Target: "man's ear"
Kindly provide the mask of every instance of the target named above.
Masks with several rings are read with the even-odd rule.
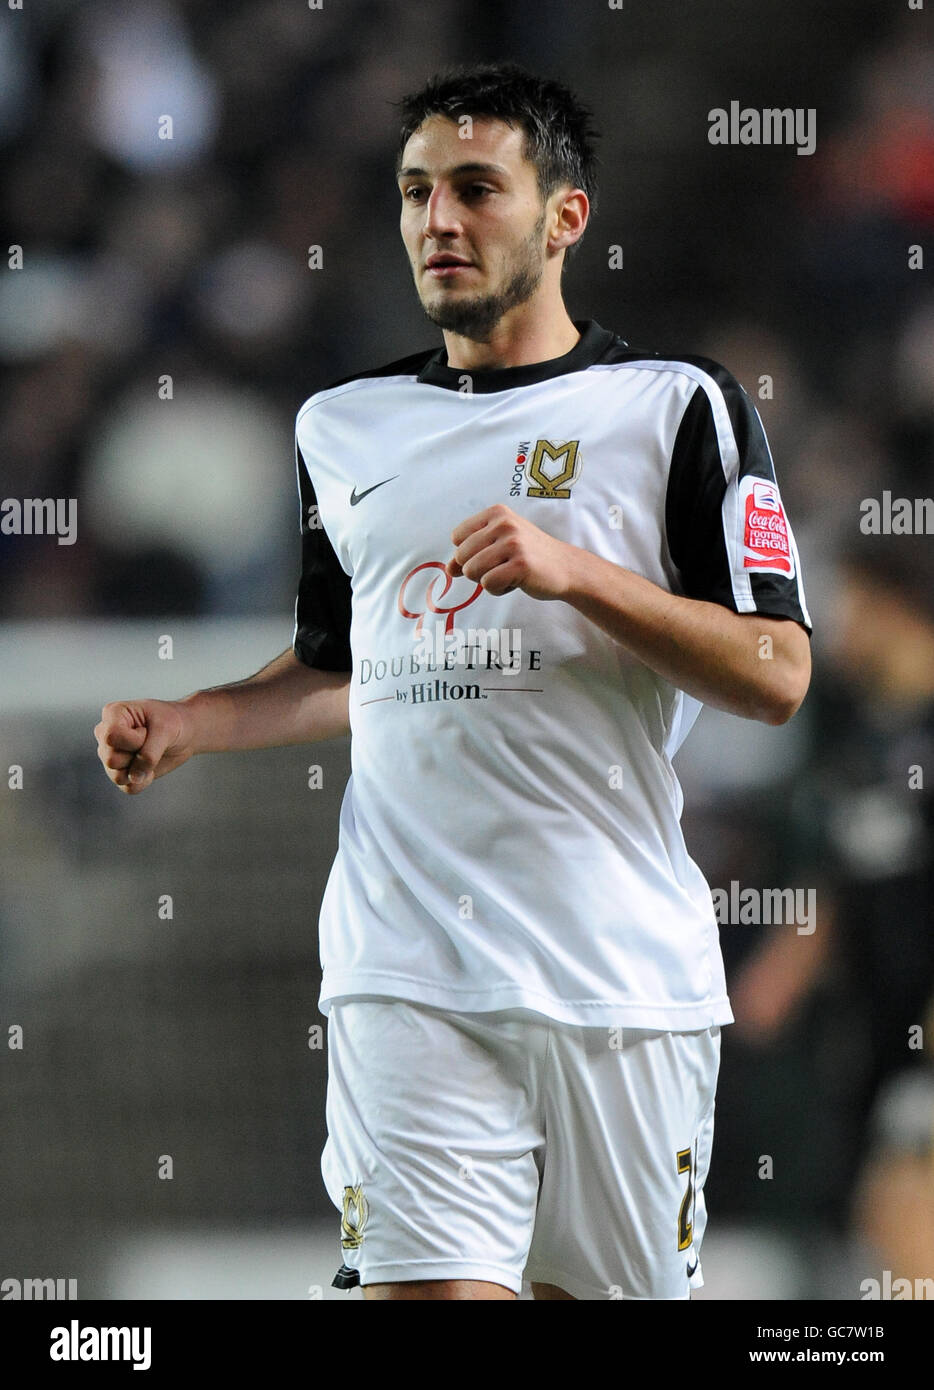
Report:
[[[553,236],[561,238],[561,244],[552,248],[555,251],[566,250],[580,240],[588,222],[590,205],[586,193],[580,189],[572,189],[561,193],[552,214]],[[573,234],[566,240],[569,233]]]

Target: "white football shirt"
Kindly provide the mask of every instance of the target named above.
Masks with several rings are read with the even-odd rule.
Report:
[[[324,388],[303,404],[295,423],[304,562],[296,605],[294,651],[307,665],[351,672],[352,771],[341,809],[339,847],[323,900],[320,924],[323,1013],[339,997],[378,994],[466,1012],[524,1007],[567,1023],[689,1030],[732,1021],[709,886],[686,850],[680,826],[682,795],[671,761],[701,706],[651,670],[564,601],[536,601],[519,590],[496,598],[465,577],[451,580],[443,573],[457,523],[499,501],[549,533],[636,572],[667,591],[722,604],[737,612],[789,617],[810,629],[794,537],[783,509],[764,432],[753,403],[727,370],[707,359],[634,352],[616,335],[588,319],[576,347],[559,359],[527,366],[468,372],[448,367],[444,349],[428,350]]]

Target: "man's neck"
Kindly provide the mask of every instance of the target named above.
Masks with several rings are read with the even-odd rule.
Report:
[[[557,317],[545,322],[535,323],[513,319],[507,314],[495,328],[489,342],[480,342],[446,331],[444,335],[448,366],[455,369],[472,370],[488,370],[541,363],[563,356],[572,350],[582,336],[562,306]]]

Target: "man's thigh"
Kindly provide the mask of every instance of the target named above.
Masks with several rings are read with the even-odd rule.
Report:
[[[478,1297],[477,1293],[437,1293],[440,1285],[488,1285],[483,1297],[517,1296],[535,1219],[544,1144],[536,1079],[547,1051],[548,1023],[503,1015],[450,1014],[399,1000],[335,1001],[329,1017],[328,1138],[322,1158],[322,1174],[331,1199],[341,1213],[345,1287],[355,1274],[373,1297]],[[435,1285],[435,1293],[399,1292],[397,1285]]]
[[[698,1255],[707,1219],[702,1190],[709,1166],[720,1039],[718,1028],[681,1033],[554,1026],[543,1087],[547,1144],[538,1213],[525,1277],[585,1299],[685,1299],[703,1282]]]

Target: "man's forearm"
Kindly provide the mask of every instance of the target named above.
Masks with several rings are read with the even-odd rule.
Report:
[[[252,677],[231,684],[198,691],[179,701],[192,721],[193,750],[198,753],[243,750],[302,743],[336,737],[349,732],[348,698],[351,673],[317,670],[304,665],[289,648]]]
[[[738,715],[777,725],[789,719],[803,700],[810,678],[810,646],[806,633],[796,621],[757,614],[737,614],[720,605],[671,594],[638,575],[586,551],[571,546],[568,587],[563,599],[597,624],[635,656],[674,685],[707,704]]]
[[[533,599],[565,601],[596,624],[652,670],[697,699],[729,712],[776,725],[788,720],[803,700],[810,678],[810,642],[804,629],[796,620],[737,613],[721,605],[674,595],[615,563],[549,535],[499,502],[464,520],[450,534],[456,551],[446,567],[448,575],[480,582],[491,595],[503,595],[519,587]]]

